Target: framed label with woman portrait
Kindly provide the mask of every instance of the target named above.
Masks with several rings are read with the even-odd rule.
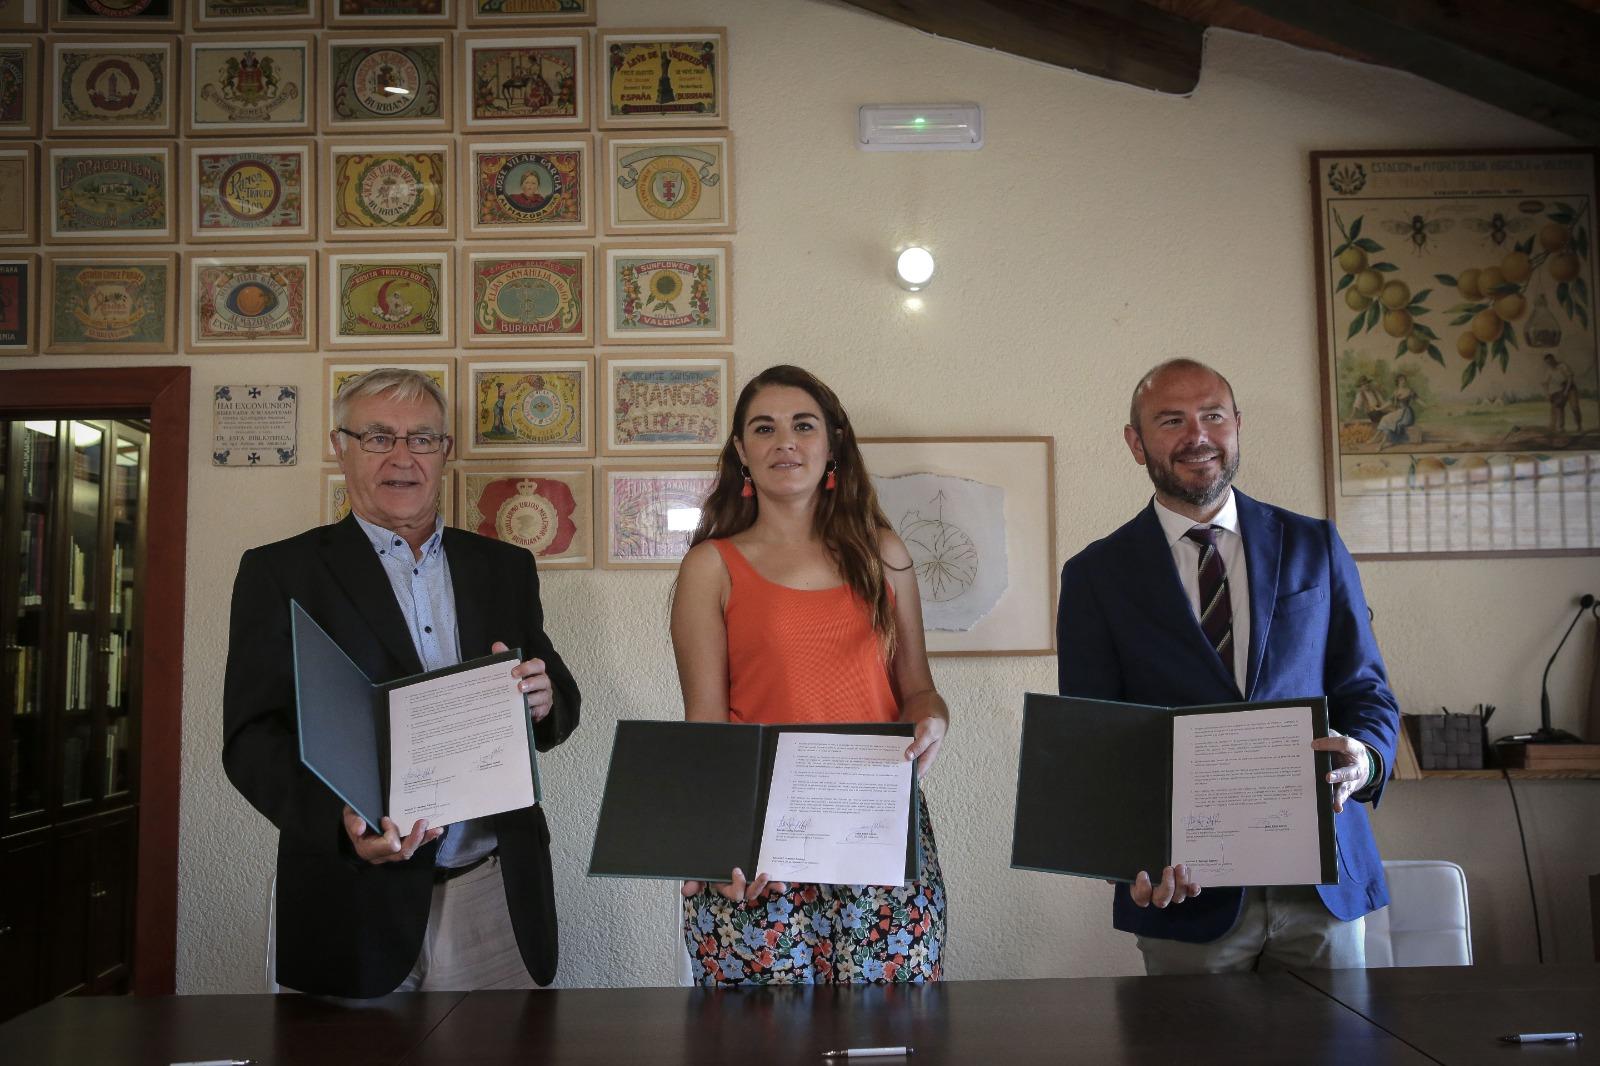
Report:
[[[859,446],[885,515],[905,543],[916,570],[929,655],[958,656],[1045,655],[1055,652],[1056,589],[1058,576],[1055,559],[1053,437],[917,438],[862,438]]]
[[[591,196],[592,139],[587,136],[545,137],[529,136],[513,140],[483,137],[466,139],[462,188],[468,233],[477,236],[500,237],[591,236],[595,228]]]

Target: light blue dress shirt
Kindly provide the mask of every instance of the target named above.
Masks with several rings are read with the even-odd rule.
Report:
[[[433,535],[422,545],[421,558],[417,559],[404,538],[356,515],[356,520],[369,539],[384,568],[424,671],[430,671],[461,662],[456,611],[450,572],[442,540],[443,518],[437,515]],[[495,849],[498,840],[486,819],[475,819],[448,826],[435,859],[438,867],[460,867],[476,861]]]

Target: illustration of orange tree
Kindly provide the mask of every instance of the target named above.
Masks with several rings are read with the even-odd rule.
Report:
[[[1546,214],[1545,225],[1493,265],[1467,268],[1457,275],[1434,274],[1436,282],[1456,288],[1464,300],[1447,309],[1453,327],[1468,327],[1456,337],[1456,354],[1466,362],[1459,387],[1465,389],[1493,358],[1505,373],[1513,350],[1521,350],[1513,324],[1529,317],[1528,289],[1542,270],[1555,285],[1556,302],[1570,320],[1589,327],[1590,292],[1580,270],[1589,250],[1588,205],[1579,210],[1559,201]],[[1335,290],[1355,314],[1346,334],[1347,341],[1378,326],[1398,341],[1396,354],[1422,353],[1445,366],[1437,332],[1418,319],[1430,311],[1424,304],[1433,291],[1430,287],[1414,293],[1404,279],[1388,276],[1400,270],[1395,264],[1370,259],[1384,251],[1382,244],[1361,235],[1363,217],[1356,217],[1347,227],[1335,210],[1334,218],[1344,240],[1331,254],[1343,274]],[[1552,317],[1548,325],[1537,330],[1533,321],[1524,329],[1524,340],[1534,347],[1553,347],[1560,335]]]

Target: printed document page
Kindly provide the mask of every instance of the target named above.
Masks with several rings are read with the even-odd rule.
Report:
[[[899,886],[906,882],[907,847],[913,762],[904,758],[908,737],[810,732],[792,732],[779,735],[757,868],[776,880],[832,884]]]
[[[528,806],[535,802],[525,703],[510,673],[513,664],[502,660],[389,691],[391,774],[388,793],[389,814],[403,835],[409,831],[417,818],[426,818],[430,828]]]
[[[1182,715],[1173,718],[1172,862],[1189,864],[1193,880],[1202,886],[1316,885],[1321,879],[1316,779],[1313,749],[1313,712],[1310,706]]]

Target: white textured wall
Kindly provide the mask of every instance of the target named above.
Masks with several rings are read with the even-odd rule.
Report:
[[[1324,511],[1307,151],[1318,148],[1512,146],[1564,143],[1549,131],[1408,76],[1237,34],[1211,33],[1200,89],[1189,99],[1165,97],[937,39],[843,7],[801,0],[601,0],[606,25],[728,25],[739,227],[735,242],[736,375],[742,380],[770,362],[799,361],[836,387],[864,435],[1053,434],[1057,440],[1058,563],[1142,506],[1149,488],[1120,441],[1127,394],[1142,369],[1167,355],[1199,355],[1231,374],[1244,412],[1242,488],[1309,514]],[[274,834],[228,787],[220,771],[221,687],[230,583],[240,551],[317,522],[318,465],[276,471],[212,469],[206,458],[212,384],[270,380],[303,386],[301,454],[317,455],[319,355],[152,359],[195,366],[178,970],[180,992],[256,990]],[[585,724],[543,763],[562,914],[564,986],[669,982],[677,930],[671,885],[583,877],[614,720],[680,713],[665,623],[669,573],[552,572],[543,583],[552,635],[584,687]],[[955,726],[929,787],[951,899],[950,977],[1071,976],[1138,972],[1132,941],[1109,930],[1109,889],[1097,883],[1006,869],[1021,692],[1054,689],[1053,658],[935,660]],[[1597,585],[1594,559],[1367,563],[1362,569],[1397,692],[1406,710],[1495,702],[1505,731],[1536,724],[1539,672],[1581,584]],[[1509,803],[1499,783],[1430,781],[1393,786],[1376,822],[1389,855],[1461,860],[1471,877],[1480,960],[1532,959],[1531,920]],[[1519,785],[1550,957],[1586,959],[1589,930],[1582,876],[1600,869],[1600,786],[1585,782]],[[978,153],[866,154],[852,146],[858,104],[979,100],[989,144]],[[891,248],[913,239],[935,249],[940,272],[921,313],[907,312],[888,276]],[[1559,725],[1581,729],[1576,710],[1594,655],[1585,645],[1569,649],[1551,678]],[[0,366],[84,365],[88,359],[0,360]]]

